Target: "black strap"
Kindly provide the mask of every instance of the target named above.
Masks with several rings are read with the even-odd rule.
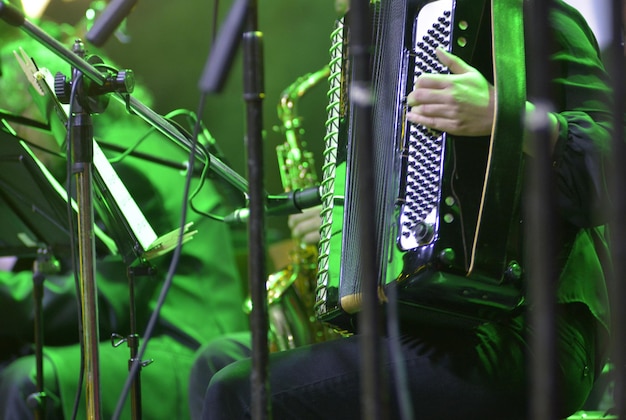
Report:
[[[494,79],[496,90],[496,111],[495,124],[491,139],[491,148],[484,191],[482,209],[475,242],[473,271],[495,278],[501,278],[509,262],[507,253],[511,240],[516,241],[516,234],[514,228],[518,224],[519,208],[519,199],[521,191],[523,154],[522,147],[524,132],[522,119],[526,100],[525,48],[523,26],[523,0],[491,0]]]

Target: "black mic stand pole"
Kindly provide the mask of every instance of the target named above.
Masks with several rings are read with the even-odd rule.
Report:
[[[105,110],[109,98],[106,94],[114,91],[128,93],[135,87],[131,72],[119,72],[114,82],[107,81],[101,73],[99,78],[86,80],[80,68],[72,67],[72,80],[68,82],[63,74],[59,73],[55,76],[55,93],[61,103],[70,103],[70,111],[67,128],[71,145],[71,169],[76,181],[76,195],[78,222],[79,283],[82,324],[82,343],[84,350],[84,372],[86,379],[86,411],[88,419],[99,419],[101,415],[101,402],[99,356],[99,331],[95,260],[94,206],[93,199],[94,143],[92,113],[100,113]],[[81,40],[76,40],[71,51],[83,62],[88,63],[85,59],[85,47]]]
[[[375,420],[386,418],[386,409],[382,403],[381,347],[379,343],[381,314],[378,297],[378,275],[380,271],[377,248],[379,241],[376,229],[376,218],[371,198],[380,196],[375,192],[375,179],[374,172],[375,162],[373,154],[374,136],[372,119],[373,115],[374,97],[372,87],[371,54],[372,42],[370,5],[368,0],[351,1],[350,9],[352,34],[349,47],[350,54],[353,59],[354,75],[350,87],[350,98],[356,110],[356,151],[360,169],[357,171],[358,203],[359,212],[358,229],[362,232],[361,237],[373,239],[361,243],[359,264],[363,267],[362,291],[363,303],[358,319],[361,355],[360,367],[361,377],[361,410],[364,419]]]
[[[550,48],[552,35],[549,23],[549,16],[554,5],[552,0],[532,0],[528,5],[530,22],[525,22],[529,40],[526,54],[534,58],[528,70],[530,83],[528,89],[528,97],[537,109],[530,115],[526,116],[527,129],[531,136],[534,157],[527,168],[528,184],[524,208],[526,220],[526,230],[525,251],[528,256],[528,299],[533,310],[529,312],[528,324],[535,330],[530,344],[533,356],[530,360],[531,369],[529,395],[531,399],[529,407],[531,418],[545,420],[557,418],[558,384],[556,380],[557,358],[556,349],[556,287],[558,275],[556,264],[558,250],[555,242],[556,210],[554,187],[555,183],[552,167],[550,144],[550,126],[547,113],[553,110],[553,104],[550,95]]]
[[[251,317],[252,349],[251,400],[251,418],[256,419],[265,419],[271,417],[271,409],[268,397],[269,384],[268,364],[269,354],[267,333],[269,326],[267,303],[265,252],[265,200],[262,139],[262,102],[265,96],[264,89],[262,34],[257,30],[258,8],[256,0],[235,0],[214,44],[199,83],[200,91],[207,93],[220,92],[243,30],[243,66],[244,98],[247,104],[246,121],[246,133],[248,169],[248,187],[250,216],[248,228],[249,252],[248,264],[249,284],[252,307]]]
[[[246,136],[248,155],[248,166],[250,221],[248,226],[249,246],[249,283],[253,307],[251,323],[253,353],[252,357],[251,394],[251,413],[253,419],[264,419],[271,418],[271,406],[269,398],[269,376],[268,367],[269,353],[267,332],[269,327],[267,304],[265,253],[265,214],[264,165],[262,141],[262,101],[265,95],[264,91],[263,54],[262,33],[257,30],[258,5],[256,0],[249,0],[246,28],[243,37],[243,62],[244,96],[247,106],[247,127]]]
[[[612,317],[611,321],[612,329],[612,347],[610,353],[610,358],[614,366],[614,378],[615,384],[613,397],[614,413],[618,419],[626,419],[626,402],[624,398],[626,394],[626,330],[624,326],[626,322],[626,286],[623,281],[626,270],[626,246],[623,240],[626,234],[626,221],[623,216],[626,212],[626,168],[623,163],[626,158],[626,145],[624,141],[626,102],[626,87],[624,83],[624,79],[626,72],[626,52],[623,45],[624,39],[625,12],[623,0],[613,0],[611,5],[612,11],[612,38],[608,52],[610,63],[609,72],[613,85],[613,128],[611,182],[611,195],[613,199],[609,234],[613,266],[609,292]]]

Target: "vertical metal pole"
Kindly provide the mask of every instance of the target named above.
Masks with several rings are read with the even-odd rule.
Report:
[[[97,294],[97,290],[95,282],[95,246],[94,223],[93,190],[93,127],[91,116],[82,106],[79,100],[75,100],[75,113],[73,111],[71,132],[73,154],[72,159],[72,168],[76,181],[76,198],[78,210],[79,278],[83,328],[83,339],[85,370],[87,419],[99,419],[101,414],[101,401],[99,359],[99,340]],[[84,58],[84,45],[78,40],[74,45],[73,52]],[[73,69],[73,83],[82,83],[82,74],[78,69]],[[83,93],[81,86],[76,91],[79,97]]]
[[[265,96],[264,85],[262,33],[258,31],[258,5],[256,0],[237,0],[233,5],[216,41],[198,86],[204,92],[218,92],[221,88],[235,52],[240,35],[243,29],[243,77],[244,99],[246,103],[246,139],[249,206],[248,241],[248,278],[252,309],[250,317],[252,340],[252,369],[250,381],[251,393],[251,414],[253,419],[265,419],[271,417],[271,408],[268,396],[269,392],[269,353],[267,332],[269,328],[266,281],[265,195],[264,180],[264,160],[262,142],[262,102]]]
[[[130,353],[130,357],[128,363],[129,372],[132,372],[133,365],[137,363],[139,367],[132,379],[132,385],[130,390],[131,408],[131,416],[133,420],[138,420],[142,419],[143,412],[141,392],[141,369],[151,363],[151,361],[144,362],[139,357],[140,337],[137,331],[137,318],[135,302],[135,292],[136,280],[138,276],[153,276],[155,273],[154,268],[146,263],[137,266],[128,268],[127,272],[129,291],[129,333],[126,339]]]
[[[379,243],[372,197],[378,196],[373,189],[375,185],[374,170],[372,117],[374,101],[372,90],[371,57],[370,51],[372,42],[370,8],[368,0],[353,1],[351,2],[350,19],[351,38],[349,48],[350,54],[353,60],[354,75],[350,87],[350,100],[356,111],[356,151],[360,169],[356,172],[360,215],[358,219],[361,237],[371,239],[361,242],[360,264],[363,268],[362,288],[363,306],[358,318],[358,328],[361,339],[361,414],[363,419],[373,420],[385,417],[382,399],[381,349],[379,344],[381,311],[378,298],[378,279],[380,262],[377,247]]]
[[[29,402],[35,403],[35,420],[41,420],[45,418],[46,399],[44,389],[43,351],[44,343],[43,306],[43,301],[45,274],[42,268],[43,254],[41,248],[38,252],[38,257],[33,266],[33,289],[34,311],[34,336],[36,369],[36,383],[37,389],[36,398],[30,399],[29,395]]]
[[[624,85],[626,53],[622,44],[623,40],[623,30],[626,19],[623,0],[612,0],[612,40],[609,48],[610,66],[609,70],[613,85],[614,101],[612,154],[613,158],[611,174],[611,194],[614,199],[610,227],[613,269],[610,285],[610,290],[612,317],[612,338],[611,359],[615,367],[614,410],[619,419],[626,419],[626,331],[624,327],[626,320],[626,285],[624,281],[626,274],[626,245],[623,240],[626,236],[626,166],[626,145],[624,141],[624,128],[625,100],[626,90]]]
[[[551,420],[556,418],[557,395],[556,370],[555,312],[556,306],[556,284],[557,274],[555,270],[556,253],[555,234],[551,228],[555,226],[555,212],[550,143],[550,125],[547,113],[553,109],[549,95],[551,78],[550,59],[551,33],[549,23],[549,15],[552,5],[552,0],[531,0],[527,23],[528,54],[532,57],[529,73],[530,84],[528,88],[529,99],[536,107],[535,112],[527,118],[527,129],[532,135],[534,157],[530,161],[528,172],[528,194],[526,198],[526,218],[527,222],[526,251],[528,258],[529,298],[532,309],[528,322],[534,333],[530,344],[532,349],[530,388],[531,406],[531,418],[537,420]]]
[[[100,418],[101,411],[100,407],[99,362],[99,352],[98,345],[99,341],[97,295],[97,291],[95,283],[95,247],[93,225],[93,191],[92,186],[93,174],[91,165],[88,160],[88,152],[81,157],[76,158],[73,167],[75,172],[77,188],[77,202],[79,210],[78,224],[80,269],[79,267],[80,288],[82,296],[83,342],[84,346],[87,408],[87,415],[90,420]],[[75,115],[75,120],[79,123],[90,116],[83,114]],[[84,148],[76,142],[73,150]],[[89,137],[89,142],[84,142],[83,145],[91,144],[93,137]]]
[[[264,164],[262,141],[262,102],[265,95],[264,86],[262,34],[258,30],[258,6],[256,0],[249,0],[247,22],[243,36],[244,88],[244,96],[247,106],[247,120],[246,136],[248,155],[249,200],[250,216],[248,228],[249,248],[249,279],[250,293],[253,307],[251,315],[252,346],[251,403],[252,419],[264,419],[271,418],[271,406],[269,396],[269,370],[268,366],[269,354],[267,331],[269,327],[266,282],[267,275],[266,263]]]

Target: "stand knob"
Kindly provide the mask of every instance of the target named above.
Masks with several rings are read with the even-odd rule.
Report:
[[[113,83],[112,90],[116,92],[125,93],[132,93],[134,89],[135,84],[135,80],[134,73],[130,68],[125,70],[120,70],[115,76]]]
[[[70,87],[67,81],[67,77],[61,72],[57,72],[54,79],[54,88],[55,94],[61,103],[68,104],[70,100]]]

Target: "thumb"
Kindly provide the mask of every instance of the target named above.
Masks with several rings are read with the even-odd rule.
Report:
[[[453,54],[448,52],[442,48],[437,48],[435,52],[440,62],[449,69],[451,73],[456,74],[462,74],[470,72],[475,69],[472,67],[459,57]]]

